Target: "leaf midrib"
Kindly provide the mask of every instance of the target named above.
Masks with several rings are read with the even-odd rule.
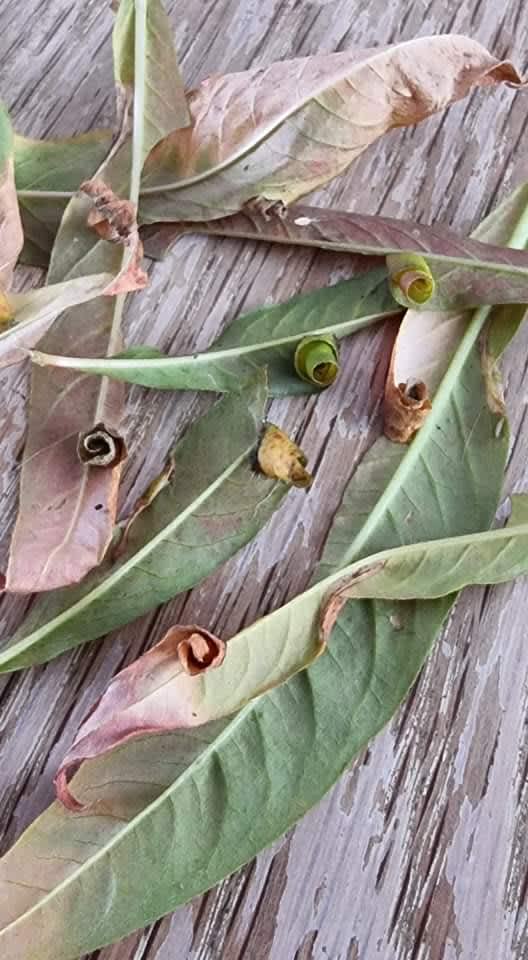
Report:
[[[197,365],[235,358],[288,345],[305,338],[332,333],[338,337],[344,337],[357,328],[362,328],[372,323],[386,319],[402,312],[396,304],[394,309],[378,313],[369,314],[339,323],[304,331],[274,340],[259,342],[239,347],[228,348],[223,350],[207,350],[199,353],[176,357],[148,358],[133,357],[107,358],[114,369],[125,368],[144,370],[155,370],[168,366],[173,369],[190,364]],[[45,357],[49,360],[51,356],[60,361],[57,366],[74,369],[79,367],[79,358],[74,358],[43,354],[38,351],[33,351],[34,358]],[[86,358],[81,360],[82,368],[88,370],[95,370],[103,364],[107,366],[104,358]]]

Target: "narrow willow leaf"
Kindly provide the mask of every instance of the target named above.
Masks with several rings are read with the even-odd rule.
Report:
[[[100,130],[61,140],[35,140],[15,134],[14,146],[16,186],[24,231],[24,246],[21,257],[24,263],[40,267],[47,268],[53,245],[63,214],[72,195],[78,188],[80,183],[93,176],[103,163],[110,150],[112,139],[111,131]]]
[[[209,220],[237,213],[252,199],[256,210],[278,201],[290,203],[342,173],[363,150],[393,127],[413,125],[467,95],[474,87],[487,87],[504,82],[516,87],[522,82],[512,64],[494,59],[481,45],[464,36],[444,35],[417,39],[379,49],[355,50],[273,63],[269,67],[209,78],[188,95],[192,126],[169,135],[150,155],[144,173],[139,218],[146,223],[175,220]]]
[[[441,227],[429,227],[417,223],[324,208],[296,205],[279,215],[262,213],[247,209],[237,215],[219,220],[147,227],[142,231],[147,255],[158,258],[174,240],[186,233],[196,232],[222,236],[255,239],[284,244],[292,244],[357,254],[393,257],[405,254],[412,257],[427,258],[427,265],[435,287],[430,296],[421,304],[417,300],[413,307],[422,311],[464,309],[480,305],[521,302],[528,298],[528,251],[513,250],[479,239],[467,239]]]
[[[41,960],[68,960],[121,937],[212,886],[282,834],[322,797],[364,745],[387,723],[414,680],[454,599],[450,597],[424,601],[356,600],[347,604],[337,622],[327,653],[295,677],[247,705],[231,721],[219,720],[190,731],[143,739],[83,765],[71,785],[83,803],[97,803],[97,815],[73,816],[56,803],[42,815],[0,863],[6,916],[0,942],[12,960],[26,960],[28,948],[38,933]],[[353,476],[332,528],[317,577],[327,577],[376,552],[422,541],[472,534],[489,527],[499,499],[508,447],[508,429],[496,430],[503,419],[489,408],[483,384],[479,340],[493,314],[482,309],[468,319],[434,397],[432,413],[409,447],[392,444],[383,438],[376,443]],[[501,206],[486,222],[495,242],[524,245],[528,238],[518,198]],[[515,331],[519,310],[508,324],[501,308],[501,330]],[[199,803],[200,830],[190,829]],[[141,849],[141,870],[129,870]],[[265,628],[277,621],[262,619]]]
[[[528,573],[528,495],[515,499],[515,515],[506,529],[432,541],[387,550],[354,563],[316,584],[293,600],[240,633],[226,645],[216,637],[202,642],[207,659],[202,669],[190,670],[179,649],[181,631],[187,636],[200,628],[173,628],[162,641],[116,676],[90,713],[56,775],[60,800],[72,809],[83,809],[68,789],[67,778],[83,761],[100,756],[136,737],[200,726],[235,713],[255,698],[288,680],[327,651],[338,615],[350,599],[413,601],[449,596],[467,586],[502,583]]]
[[[32,356],[36,363],[104,375],[158,389],[189,389],[222,392],[239,390],[241,384],[259,366],[267,366],[271,395],[307,393],[315,388],[313,378],[307,383],[300,380],[296,372],[296,351],[303,342],[317,344],[330,335],[340,339],[370,324],[396,314],[398,310],[388,288],[385,268],[380,268],[310,294],[295,297],[284,304],[259,309],[237,318],[206,352],[183,357],[168,357],[153,348],[133,347],[119,357],[99,360],[50,355],[35,350]]]
[[[15,185],[13,153],[13,134],[8,114],[4,107],[0,103],[0,296],[10,288],[14,267],[23,245],[23,234]]]
[[[118,436],[124,403],[124,390],[119,384],[63,372],[58,376],[53,371],[33,368],[28,433],[21,478],[19,515],[14,529],[5,588],[13,592],[43,591],[78,582],[102,559],[111,540],[115,519],[122,458],[117,458],[97,469],[78,456],[78,436],[88,436],[93,428],[111,437]],[[157,89],[161,64],[147,51],[147,14],[158,7],[158,0],[123,0],[118,7],[115,30],[121,37],[134,10],[135,88],[132,138],[116,145],[94,179],[83,185],[84,193],[73,197],[65,211],[51,260],[49,276],[53,282],[105,270],[137,277],[137,287],[144,281],[138,263],[141,253],[134,216],[137,206],[141,170],[145,154],[144,122],[146,109],[153,99],[146,91]],[[61,315],[41,342],[43,349],[70,353],[79,351],[94,355],[117,353],[121,346],[121,318],[125,301],[125,288],[116,280],[114,299],[100,299],[88,307],[78,307]],[[117,59],[115,67],[116,81],[129,70]],[[129,57],[128,45],[117,44],[117,51]],[[127,198],[126,204],[113,197],[123,189]],[[107,243],[115,231],[122,243]],[[172,124],[173,114],[169,107],[167,122]],[[127,214],[125,231],[121,213]]]
[[[262,374],[241,394],[227,396],[191,427],[173,451],[174,475],[128,529],[125,549],[119,549],[115,564],[109,558],[81,584],[41,597],[22,626],[0,652],[0,672],[7,672],[47,660],[66,650],[99,637],[186,590],[208,575],[254,536],[267,521],[287,493],[288,487],[259,475],[253,468],[253,456],[261,430],[266,397],[265,378]]]

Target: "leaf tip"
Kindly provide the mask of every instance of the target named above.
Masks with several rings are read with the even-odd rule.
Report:
[[[225,657],[226,645],[224,641],[204,628],[197,626],[178,626],[169,629],[162,642],[176,643],[176,652],[182,669],[190,676],[196,676],[221,665]]]

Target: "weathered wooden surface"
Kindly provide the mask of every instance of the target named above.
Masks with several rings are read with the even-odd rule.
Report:
[[[528,788],[526,608],[528,583],[465,593],[418,684],[397,717],[330,794],[290,835],[218,888],[150,928],[92,956],[91,960],[348,960],[519,960],[528,956]],[[230,632],[297,592],[305,583],[347,478],[379,429],[377,406],[384,370],[385,332],[360,333],[346,348],[347,365],[335,389],[314,400],[277,403],[273,416],[300,439],[318,473],[311,495],[293,494],[269,528],[252,546],[194,592],[108,638],[34,670],[0,680],[0,828],[4,850],[52,797],[51,780],[81,718],[113,674],[162,633],[166,624],[182,617]],[[284,57],[375,44],[446,31],[470,33],[498,55],[510,55],[525,66],[528,26],[523,0],[497,5],[495,0],[414,0],[313,0],[177,0],[170,5],[187,81]],[[505,90],[476,96],[416,129],[389,136],[321,195],[361,211],[411,216],[468,230],[496,200],[528,175],[525,140],[527,97]],[[21,131],[40,136],[84,130],[113,118],[109,35],[112,17],[105,0],[3,0],[0,9],[0,91]],[[182,349],[205,345],[224,322],[243,308],[277,300],[347,274],[347,259],[250,243],[186,237],[165,263],[156,267],[149,289],[136,298],[128,319],[131,339]],[[132,389],[129,404],[132,450],[123,488],[123,502],[128,505],[160,468],[172,439],[205,402],[190,395],[169,395]],[[26,374],[18,370],[0,374],[0,518],[5,553],[16,500],[17,466],[23,443]],[[528,397],[525,376],[528,330],[523,330],[506,360],[507,386],[514,436],[506,490],[526,489],[528,441],[525,426]],[[3,599],[0,612],[2,637],[21,619],[28,601]]]

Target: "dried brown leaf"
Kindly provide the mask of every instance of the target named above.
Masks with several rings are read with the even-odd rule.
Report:
[[[427,385],[422,381],[409,379],[405,382],[394,383],[391,366],[385,387],[383,404],[384,420],[384,432],[388,439],[400,443],[405,443],[409,442],[422,425],[432,407]]]

